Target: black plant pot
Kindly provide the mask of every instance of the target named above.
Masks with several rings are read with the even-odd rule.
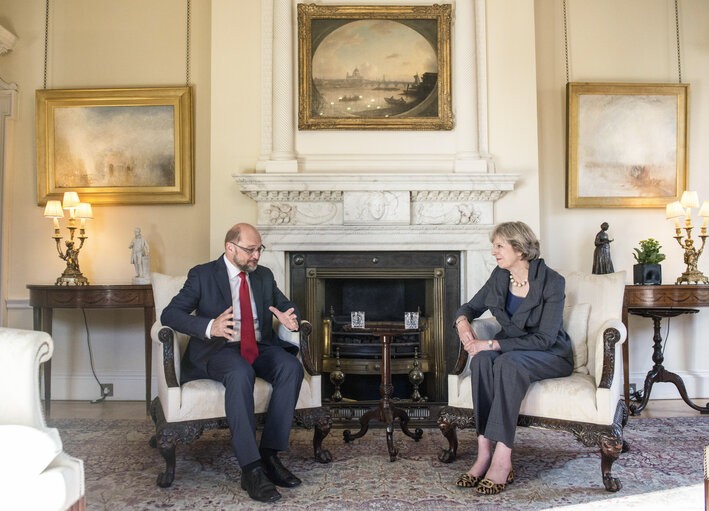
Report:
[[[634,284],[639,285],[660,285],[662,281],[661,264],[635,264],[633,267]]]

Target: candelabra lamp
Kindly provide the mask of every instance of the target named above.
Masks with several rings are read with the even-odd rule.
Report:
[[[66,262],[66,267],[61,276],[56,280],[55,285],[88,285],[90,281],[80,272],[79,261],[79,253],[87,238],[85,220],[93,218],[91,204],[80,202],[77,192],[65,192],[62,201],[52,200],[48,201],[45,207],[44,216],[53,219],[54,225],[54,233],[52,237],[55,241],[59,257]],[[63,249],[61,243],[63,237],[60,232],[59,218],[64,218],[64,210],[67,210],[69,215],[67,228],[69,232],[69,239],[65,240],[65,246]],[[79,228],[79,235],[75,237],[75,232]],[[77,220],[81,221],[77,227]]]
[[[699,258],[704,250],[707,234],[707,221],[709,217],[709,201],[704,201],[698,215],[704,218],[700,233],[697,237],[701,240],[701,245],[698,249],[692,236],[692,230],[691,209],[699,207],[698,195],[696,191],[684,191],[681,200],[666,205],[666,217],[675,221],[675,238],[680,246],[684,251],[684,261],[687,266],[685,271],[676,279],[676,284],[688,283],[709,284],[709,280],[697,267]],[[685,224],[682,228],[679,219],[683,215],[685,219]],[[684,228],[685,235],[681,234]]]

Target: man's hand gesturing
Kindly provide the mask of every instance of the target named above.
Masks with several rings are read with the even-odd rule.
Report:
[[[233,327],[235,323],[234,320],[234,315],[232,311],[233,307],[231,306],[227,309],[214,320],[211,326],[210,333],[211,337],[223,337],[233,342],[235,333]]]
[[[279,322],[287,328],[292,331],[296,331],[299,327],[297,317],[294,313],[294,308],[290,308],[284,312],[279,311],[279,310],[272,306],[268,308],[277,318]]]

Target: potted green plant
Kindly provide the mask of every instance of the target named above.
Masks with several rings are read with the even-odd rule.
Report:
[[[640,248],[635,248],[634,258],[638,262],[633,266],[634,284],[639,285],[659,285],[662,281],[661,267],[659,263],[664,260],[666,256],[660,252],[661,246],[659,242],[652,238],[639,241]]]

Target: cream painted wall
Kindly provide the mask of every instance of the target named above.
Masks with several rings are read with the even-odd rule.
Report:
[[[224,237],[228,229],[237,222],[256,223],[256,207],[254,202],[239,192],[239,188],[232,176],[234,174],[253,171],[260,152],[261,56],[260,52],[261,28],[261,16],[260,1],[238,2],[230,0],[212,0],[212,81],[211,198],[210,251],[213,258],[224,252]]]
[[[255,204],[239,192],[231,174],[253,171],[260,150],[261,3],[214,0],[192,2],[192,78],[195,96],[196,205],[190,206],[132,206],[96,208],[81,266],[95,282],[128,282],[133,274],[127,247],[134,227],[141,225],[154,253],[153,270],[176,274],[222,253],[224,232],[236,221],[256,221]],[[544,255],[553,267],[590,270],[594,236],[602,220],[611,223],[613,259],[618,269],[632,270],[631,250],[637,240],[653,235],[664,243],[669,259],[663,266],[667,283],[682,271],[680,249],[672,247],[671,231],[660,210],[568,210],[564,208],[565,87],[561,0],[496,0],[487,2],[490,149],[498,172],[516,172],[522,176],[515,192],[496,203],[496,221],[522,218],[541,234]],[[184,11],[182,1],[53,0],[49,84],[50,88],[171,85],[184,83]],[[63,269],[51,246],[51,229],[35,199],[34,142],[34,89],[41,87],[44,7],[42,0],[0,0],[0,22],[21,38],[14,51],[0,58],[0,76],[20,86],[20,103],[9,183],[10,218],[9,298],[16,301],[9,313],[9,326],[31,328],[31,311],[20,302],[27,297],[26,282],[52,282]],[[573,80],[675,81],[673,2],[669,0],[594,1],[569,0],[570,50]],[[115,381],[117,398],[142,399],[142,325],[139,311],[88,311],[97,369],[104,382]],[[700,0],[682,0],[683,76],[691,84],[690,147],[690,186],[709,199],[709,185],[699,162],[709,161],[700,141],[706,138],[706,111],[708,37],[702,30],[709,18],[709,4]],[[55,316],[54,398],[84,399],[97,396],[88,363],[82,317],[75,311],[60,311]],[[673,320],[671,341],[690,339],[681,350],[678,342],[668,344],[667,360],[699,394],[707,395],[707,348],[700,345],[698,331],[707,318],[694,318],[699,321]],[[649,365],[649,340],[632,343],[631,366],[633,381],[640,381]],[[630,324],[639,337],[649,331],[636,321]],[[705,259],[699,267],[709,273]],[[662,385],[652,392],[661,396]]]
[[[91,88],[183,85],[185,81],[186,3],[173,0],[121,0],[51,0],[47,88]],[[210,193],[210,46],[211,16],[210,1],[192,2],[191,65],[194,105],[195,204],[155,206],[94,206],[94,218],[88,225],[88,239],[80,254],[81,269],[93,284],[129,284],[134,273],[128,248],[135,227],[140,227],[151,246],[151,271],[178,274],[209,257]],[[45,2],[41,0],[0,0],[0,22],[20,38],[12,52],[0,58],[0,77],[18,84],[19,110],[15,124],[14,157],[8,168],[9,243],[7,297],[10,301],[7,326],[32,329],[32,314],[27,303],[27,283],[53,283],[63,270],[63,262],[56,256],[50,221],[42,217],[43,209],[36,202],[34,91],[42,86]],[[116,399],[139,399],[144,393],[142,311],[87,311],[97,372],[103,382],[114,382]],[[83,319],[79,311],[65,310],[56,312],[54,320],[53,399],[87,399],[99,395],[88,362]]]
[[[490,150],[498,173],[520,173],[520,180],[516,183],[514,193],[510,193],[495,203],[495,222],[523,220],[538,233],[540,225],[538,142],[537,137],[537,107],[534,18],[534,4],[528,0],[496,0],[487,2],[489,132]]]
[[[660,241],[668,260],[662,263],[664,284],[671,284],[684,271],[683,252],[672,237],[674,231],[661,209],[565,209],[565,138],[566,122],[563,15],[562,0],[537,0],[535,4],[541,204],[543,250],[551,266],[591,271],[594,238],[604,220],[610,224],[609,234],[615,239],[610,248],[615,269],[628,271],[627,283],[632,283],[633,250],[639,240],[654,237]],[[594,0],[567,0],[567,14],[570,81],[617,82],[678,83],[674,4],[673,0]],[[690,84],[689,117],[689,189],[699,191],[700,199],[709,200],[709,175],[706,171],[709,148],[703,141],[709,137],[709,67],[705,64],[709,53],[709,2],[702,0],[680,0],[682,82]],[[704,311],[695,317],[673,318],[665,354],[665,367],[682,375],[691,397],[709,397],[709,349],[704,332],[709,328],[709,313]],[[652,332],[650,320],[632,317],[629,326],[633,335],[630,341],[630,381],[641,387],[646,373],[652,366]],[[654,386],[652,398],[675,398],[679,395],[672,384]],[[706,253],[700,260],[699,269],[709,275],[709,257]],[[663,337],[668,325],[663,321]]]

